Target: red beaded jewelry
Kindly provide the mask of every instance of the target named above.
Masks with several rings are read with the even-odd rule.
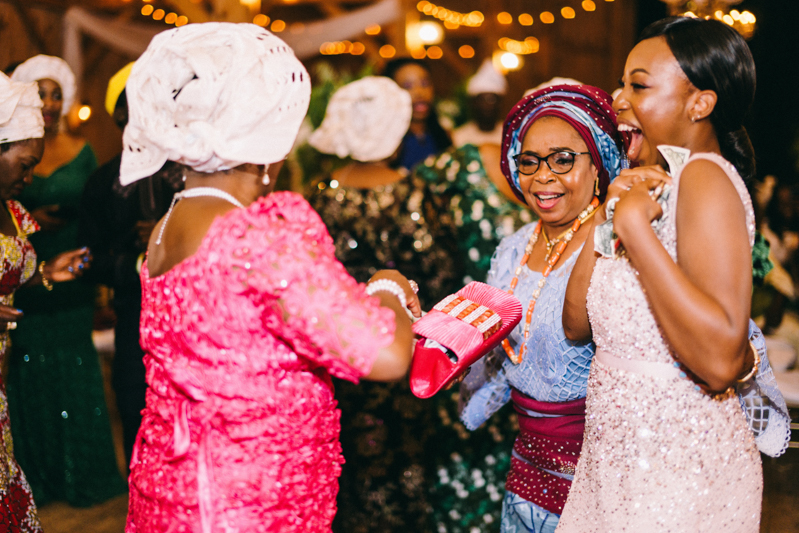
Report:
[[[560,238],[554,249],[548,247],[546,261],[547,265],[543,272],[543,277],[538,282],[538,287],[533,293],[526,312],[523,333],[523,338],[518,355],[514,352],[507,338],[502,341],[503,348],[510,359],[515,365],[522,362],[530,332],[530,327],[536,302],[547,279],[571,240],[582,225],[586,221],[592,216],[599,205],[599,199],[595,196],[589,205],[578,216],[569,230]],[[525,248],[525,252],[510,284],[509,294],[513,294],[518,283],[518,279],[523,267],[527,264],[534,246],[542,232],[542,221],[539,220]]]

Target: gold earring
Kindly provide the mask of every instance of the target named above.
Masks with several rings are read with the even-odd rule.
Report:
[[[595,183],[595,188],[594,193],[595,191],[595,196],[600,196],[599,180],[600,179],[596,178]]]

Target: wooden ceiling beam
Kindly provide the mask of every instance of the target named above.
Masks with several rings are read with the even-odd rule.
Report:
[[[31,43],[39,53],[49,54],[50,52],[44,40],[39,34],[33,22],[22,4],[21,0],[11,0],[10,3],[21,22],[26,35]]]

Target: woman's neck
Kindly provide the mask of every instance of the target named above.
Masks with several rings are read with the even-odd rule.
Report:
[[[427,127],[425,119],[419,121],[413,120],[409,127],[409,131],[417,137],[423,137],[427,132]]]
[[[186,171],[185,189],[204,187],[215,188],[230,194],[246,206],[268,193],[270,189],[262,183],[262,177],[250,172],[246,172],[235,169],[207,174],[190,170]]]
[[[60,127],[57,123],[49,128],[46,128],[44,138],[46,144],[55,142],[58,138],[61,132]]]
[[[549,224],[545,222],[542,222],[542,231],[546,236],[550,240],[554,239],[558,237],[564,233],[573,225],[575,219],[569,221],[564,223],[554,224]]]
[[[709,121],[705,120],[702,124],[697,123],[687,130],[685,138],[680,142],[673,143],[677,146],[690,150],[691,153],[712,153],[721,154],[721,149],[719,141],[715,131]],[[656,150],[657,161],[653,164],[657,164],[664,168],[669,168],[661,153]],[[641,164],[646,165],[647,163],[642,161]]]
[[[341,186],[362,189],[370,189],[382,185],[394,183],[402,179],[404,176],[395,170],[390,168],[385,161],[371,162],[361,162],[353,161],[332,173],[332,178],[338,181]]]

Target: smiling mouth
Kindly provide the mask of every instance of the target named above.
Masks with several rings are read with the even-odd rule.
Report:
[[[643,135],[641,129],[640,129],[628,124],[620,123],[617,128],[619,132],[629,132],[631,135],[630,145],[627,151],[628,158],[635,161],[639,158],[641,146],[643,142]]]
[[[550,209],[555,206],[561,197],[565,195],[562,193],[534,193],[533,195],[536,199],[537,205],[542,209]]]

